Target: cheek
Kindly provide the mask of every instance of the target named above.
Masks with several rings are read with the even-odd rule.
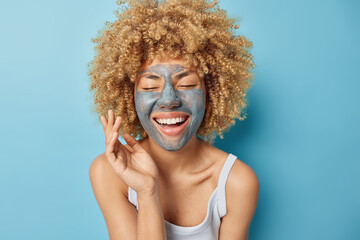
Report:
[[[182,92],[181,97],[183,104],[189,109],[191,109],[193,114],[200,112],[205,108],[205,97],[204,92],[200,89],[195,89],[191,90]]]
[[[160,93],[137,92],[135,96],[135,104],[136,110],[138,115],[142,115],[149,114],[151,111],[154,104],[158,98]]]

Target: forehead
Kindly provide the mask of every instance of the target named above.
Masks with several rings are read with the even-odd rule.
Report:
[[[169,58],[165,60],[161,61],[157,58],[155,58],[153,62],[149,64],[142,64],[140,68],[138,74],[139,75],[146,72],[155,72],[159,71],[176,72],[183,71],[190,68],[186,65],[185,59],[181,58],[175,59]]]
[[[153,65],[144,69],[139,71],[138,75],[140,75],[144,73],[154,73],[162,75],[163,74],[173,74],[184,71],[184,70],[189,69],[184,66],[179,64],[162,63],[158,63],[160,64]]]

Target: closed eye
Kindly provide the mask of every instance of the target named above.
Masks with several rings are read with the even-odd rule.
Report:
[[[157,87],[154,87],[150,88],[143,88],[143,90],[153,90],[159,88]]]
[[[196,84],[194,85],[181,85],[178,87],[193,87],[198,85]]]

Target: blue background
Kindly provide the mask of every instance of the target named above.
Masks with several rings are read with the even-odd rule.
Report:
[[[257,67],[254,72],[255,81],[249,93],[248,119],[235,125],[225,136],[225,140],[218,140],[215,145],[236,155],[255,170],[260,181],[260,193],[258,206],[250,230],[250,240],[351,239],[360,239],[360,138],[360,83],[359,79],[360,29],[360,2],[347,0],[287,1],[277,0],[269,1],[265,0],[237,1],[223,0],[220,6],[228,11],[229,16],[241,17],[239,33],[248,37],[254,44],[253,53]],[[68,1],[0,1],[0,77],[1,83],[0,105],[1,109],[0,128],[0,239],[108,239],[105,222],[93,194],[88,175],[88,169],[92,160],[105,149],[102,128],[93,109],[86,66],[94,54],[91,38],[95,37],[105,21],[114,21],[115,0],[99,1],[90,0]]]

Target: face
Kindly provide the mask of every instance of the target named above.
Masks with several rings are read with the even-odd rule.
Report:
[[[141,68],[136,82],[135,91],[135,104],[138,117],[143,127],[150,137],[154,139],[163,149],[170,151],[174,151],[182,149],[196,133],[202,121],[205,112],[206,96],[204,82],[193,69],[186,68],[184,60],[180,59],[172,59],[162,62],[156,60],[151,64]]]

